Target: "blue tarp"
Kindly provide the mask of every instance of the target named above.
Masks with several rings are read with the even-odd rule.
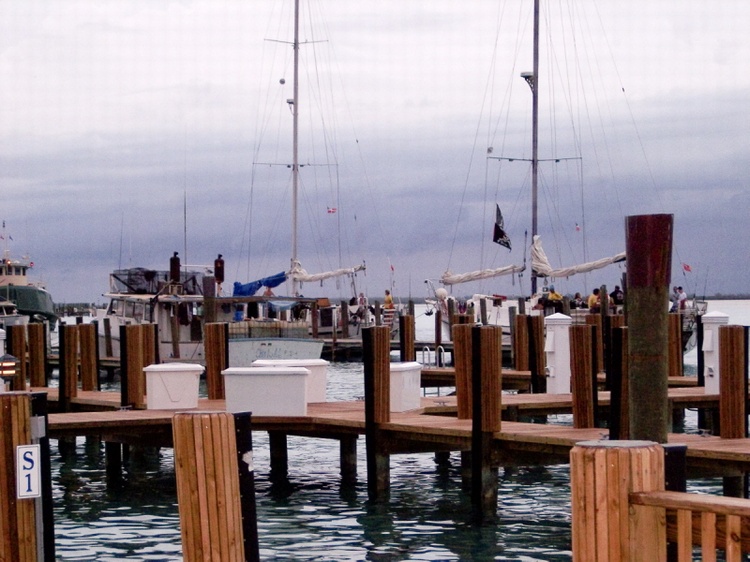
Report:
[[[287,278],[286,272],[281,272],[272,276],[255,281],[246,284],[242,284],[238,282],[234,282],[233,296],[254,296],[261,287],[265,286],[271,288],[275,287],[285,282]]]

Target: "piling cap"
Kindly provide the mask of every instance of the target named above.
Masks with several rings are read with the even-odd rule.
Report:
[[[601,440],[593,440],[577,442],[576,447],[597,448],[636,448],[651,447],[659,444],[655,442],[644,440],[608,440],[605,439]]]
[[[545,325],[569,325],[573,322],[571,317],[561,313],[555,313],[544,318]]]

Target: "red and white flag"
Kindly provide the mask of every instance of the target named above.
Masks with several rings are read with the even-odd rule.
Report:
[[[682,264],[683,270],[686,272],[691,272],[692,270],[691,266],[689,264],[683,263]]]
[[[337,208],[333,207],[327,207],[327,213],[329,214],[333,214],[337,212]]]

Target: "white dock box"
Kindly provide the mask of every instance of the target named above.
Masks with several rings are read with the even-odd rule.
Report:
[[[421,405],[420,392],[422,364],[417,362],[402,362],[398,363],[390,363],[390,412],[401,412],[419,408]]]
[[[175,362],[175,363],[154,364],[143,368],[146,378],[146,389],[147,409],[191,409],[197,407],[199,395],[199,378],[205,367],[196,364]]]
[[[307,382],[310,372],[307,368],[299,367],[236,367],[223,370],[227,411],[232,413],[243,412],[250,412],[255,416],[305,416],[307,412]]]
[[[307,368],[310,372],[307,382],[307,403],[326,402],[327,369],[329,362],[323,359],[281,359],[277,360],[267,359],[257,359],[252,364],[253,367],[300,367]]]

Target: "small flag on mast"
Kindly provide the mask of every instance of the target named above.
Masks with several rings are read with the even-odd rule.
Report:
[[[684,271],[687,272],[691,272],[692,270],[691,266],[689,264],[683,263],[682,266]]]
[[[511,250],[511,242],[504,229],[504,222],[501,211],[498,204],[496,206],[496,219],[494,227],[493,238],[493,242],[501,245]]]
[[[327,207],[327,213],[329,214],[333,214],[337,212],[337,208],[333,207]]]

